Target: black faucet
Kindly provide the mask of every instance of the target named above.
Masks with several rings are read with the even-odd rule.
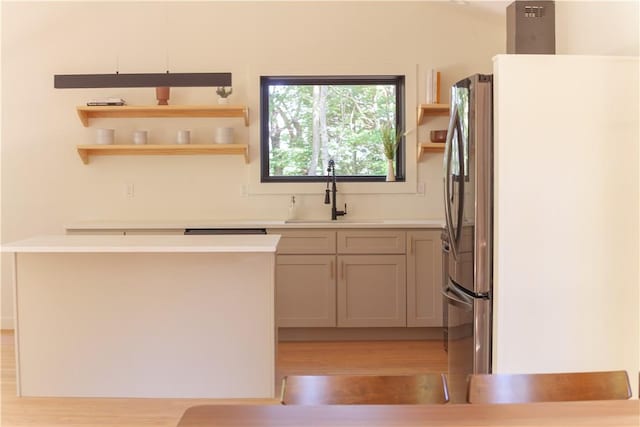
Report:
[[[333,159],[328,161],[327,174],[327,185],[325,197],[324,204],[332,204],[331,220],[337,220],[337,216],[343,216],[347,214],[347,206],[345,202],[345,206],[344,211],[337,210],[336,203],[337,188],[336,184],[335,167],[335,163]],[[332,183],[331,191],[329,188],[329,184],[330,180]]]

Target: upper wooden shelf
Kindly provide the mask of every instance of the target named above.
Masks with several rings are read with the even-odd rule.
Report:
[[[420,104],[418,107],[418,125],[423,125],[427,117],[434,116],[448,116],[450,112],[449,104]]]
[[[77,145],[77,151],[84,164],[88,164],[90,156],[101,155],[187,155],[200,154],[223,155],[244,155],[245,164],[249,162],[248,149],[248,144],[195,144],[173,145],[115,145]]]
[[[249,114],[248,107],[240,105],[211,105],[191,106],[173,105],[127,106],[77,106],[77,113],[82,123],[85,127],[89,126],[89,119],[94,118],[144,118],[191,117],[234,118],[244,118],[245,127],[249,125]]]
[[[445,143],[436,143],[428,142],[426,143],[420,143],[418,147],[418,161],[420,161],[425,153],[432,153],[443,152],[445,147]]]

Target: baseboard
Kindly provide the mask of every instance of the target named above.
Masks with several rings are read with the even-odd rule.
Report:
[[[2,317],[0,320],[0,329],[5,330],[11,330],[15,329],[14,317]]]
[[[407,328],[402,327],[394,328],[329,328],[278,328],[278,341],[349,341],[382,340],[443,340],[443,329],[439,327]]]

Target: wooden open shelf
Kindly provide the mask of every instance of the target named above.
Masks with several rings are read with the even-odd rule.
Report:
[[[445,144],[443,143],[434,143],[428,142],[426,143],[420,143],[418,147],[418,161],[420,161],[425,153],[433,153],[444,152]]]
[[[436,116],[448,116],[450,112],[449,104],[420,104],[418,107],[418,125],[423,125],[427,117]]]
[[[184,118],[188,117],[225,118],[244,118],[245,127],[249,125],[249,114],[248,107],[240,105],[208,105],[194,106],[172,105],[160,106],[162,105],[153,105],[149,106],[77,106],[77,113],[82,123],[85,127],[89,126],[89,119],[96,118],[160,118],[177,117]]]
[[[198,154],[221,155],[244,155],[245,164],[249,162],[248,144],[196,144],[174,145],[150,145],[77,145],[77,151],[84,164],[88,164],[90,156],[103,155],[191,155]]]

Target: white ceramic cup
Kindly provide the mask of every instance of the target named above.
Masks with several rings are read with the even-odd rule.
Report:
[[[133,143],[137,145],[146,144],[147,142],[147,138],[148,132],[145,130],[137,130],[133,132]]]
[[[222,127],[220,128],[216,128],[215,137],[215,142],[219,144],[229,144],[233,143],[234,134],[233,133],[234,129],[230,127]]]
[[[114,143],[114,138],[115,130],[113,129],[97,129],[96,143],[99,144],[103,145],[112,144]]]
[[[177,139],[176,137],[177,144],[189,144],[190,142],[190,130],[179,130],[177,134]]]

